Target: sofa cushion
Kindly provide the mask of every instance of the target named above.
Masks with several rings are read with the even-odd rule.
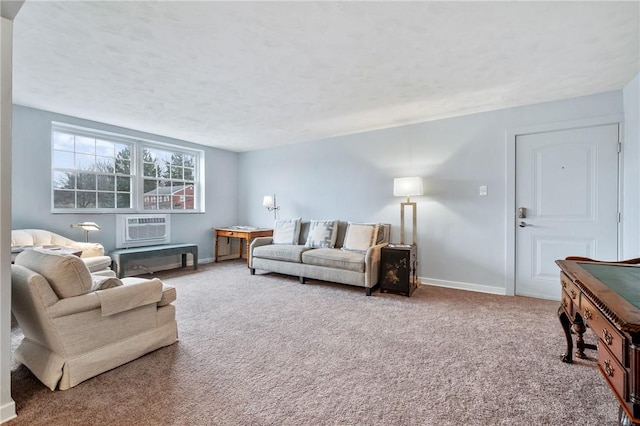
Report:
[[[302,253],[312,249],[303,245],[270,244],[253,248],[253,257],[284,261],[302,263]]]
[[[277,220],[274,225],[273,240],[273,244],[285,244],[292,245],[297,244],[300,235],[300,231],[301,217],[296,219]]]
[[[334,248],[337,236],[338,224],[338,220],[312,220],[310,223],[310,227],[307,239],[305,244],[307,247],[318,248]]]
[[[364,253],[377,242],[377,238],[379,225],[375,224],[355,223],[349,222],[347,228],[344,244],[342,250],[358,252],[359,253]]]
[[[45,277],[59,298],[67,298],[85,294],[91,291],[93,284],[91,275],[86,265],[79,257],[72,255],[54,254],[36,249],[32,249],[24,251],[17,256],[14,264],[23,266]]]
[[[365,272],[365,255],[360,253],[345,251],[338,249],[320,248],[307,251],[302,254],[302,261],[304,264],[327,267],[337,269],[347,270],[357,272]]]

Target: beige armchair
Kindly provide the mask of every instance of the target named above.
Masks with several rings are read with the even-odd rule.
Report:
[[[98,243],[90,243],[78,242],[52,232],[46,230],[36,229],[22,229],[18,230],[12,230],[11,245],[12,251],[27,247],[39,247],[52,245],[71,248],[82,251],[81,257],[89,269],[91,273],[94,273],[110,269],[111,263],[111,258],[105,255],[103,246]]]
[[[12,311],[25,336],[15,353],[15,359],[25,365],[43,383],[52,390],[66,390],[83,381],[135,359],[159,348],[173,344],[177,339],[177,325],[173,302],[176,298],[175,289],[162,283],[159,279],[124,278],[120,280],[112,276],[91,275],[83,260],[73,255],[58,254],[36,249],[28,249],[18,255],[12,268]]]

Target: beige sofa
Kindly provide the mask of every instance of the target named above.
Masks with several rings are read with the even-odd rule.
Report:
[[[91,275],[81,258],[71,255],[57,254],[30,248],[19,254],[11,268],[12,283],[12,311],[25,337],[15,352],[15,359],[23,364],[43,383],[52,390],[66,390],[83,381],[135,359],[149,352],[174,343],[177,339],[177,325],[173,303],[176,298],[176,290],[156,279],[125,278],[119,281],[111,271],[111,276]]]
[[[110,270],[111,260],[110,256],[105,256],[104,247],[98,243],[90,243],[78,242],[49,231],[40,229],[20,229],[11,231],[11,245],[12,253],[16,253],[21,251],[25,248],[48,246],[56,246],[72,248],[82,252],[81,257],[89,269],[92,274],[101,271]]]
[[[260,237],[253,240],[250,246],[249,262],[250,272],[253,276],[256,270],[262,270],[289,275],[298,276],[301,283],[305,283],[307,279],[313,279],[357,286],[365,288],[366,295],[370,296],[373,288],[377,285],[380,267],[380,249],[388,244],[390,231],[390,224],[380,224],[376,242],[363,253],[342,250],[348,226],[347,222],[339,221],[336,240],[334,248],[310,248],[305,245],[310,229],[310,223],[302,221],[298,244],[291,245],[283,244],[273,244],[273,237]]]

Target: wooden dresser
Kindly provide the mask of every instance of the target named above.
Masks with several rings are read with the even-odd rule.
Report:
[[[584,349],[597,350],[598,369],[619,402],[620,406],[618,422],[622,425],[640,425],[640,266],[595,262],[568,260],[555,261],[561,269],[561,293],[562,301],[558,313],[567,340],[567,351],[562,358],[564,362],[571,363],[573,359],[573,343],[572,328],[575,333],[576,349],[575,357],[585,358]],[[588,327],[598,336],[597,345],[586,344],[583,339],[583,334]]]

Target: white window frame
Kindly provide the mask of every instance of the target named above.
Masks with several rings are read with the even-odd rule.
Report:
[[[52,122],[51,129],[51,212],[71,214],[84,213],[173,213],[180,214],[205,213],[204,186],[204,151],[176,144],[172,144],[145,139],[99,130],[87,128],[59,122]],[[131,149],[130,169],[131,183],[130,193],[131,197],[131,208],[62,208],[54,206],[54,198],[55,184],[54,177],[55,171],[80,171],[77,168],[63,169],[54,167],[54,131],[67,132],[74,135],[97,138],[112,142],[130,145]],[[194,208],[189,210],[177,209],[144,209],[144,195],[143,159],[142,152],[145,147],[152,149],[156,149],[187,154],[194,157]],[[73,191],[78,192],[77,188]]]

